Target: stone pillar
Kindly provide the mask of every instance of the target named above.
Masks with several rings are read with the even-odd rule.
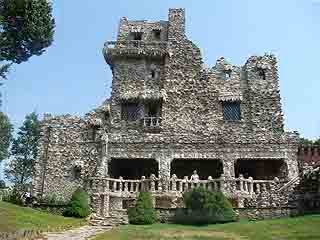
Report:
[[[103,200],[104,202],[103,207],[104,205],[103,212],[104,217],[109,217],[109,205],[110,199],[109,194],[105,194]]]
[[[286,163],[288,169],[287,176],[288,180],[290,180],[294,178],[299,175],[298,163],[298,159],[296,151],[288,151],[284,154],[286,155],[285,161],[285,165]]]
[[[234,165],[235,161],[233,159],[229,158],[225,158],[221,160],[223,165],[223,173],[226,178],[235,177],[235,172]]]
[[[164,179],[170,179],[171,163],[172,159],[171,159],[168,157],[162,156],[156,159],[159,165],[159,178]]]
[[[107,133],[105,133],[102,137],[102,143],[101,156],[101,160],[100,165],[98,169],[98,176],[100,177],[104,177],[108,176],[108,163],[109,163],[111,159],[109,159],[108,146],[108,140],[109,138]]]

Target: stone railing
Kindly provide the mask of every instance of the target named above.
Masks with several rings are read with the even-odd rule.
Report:
[[[143,126],[146,127],[152,128],[156,128],[161,126],[161,121],[163,120],[159,117],[144,117],[143,120]]]
[[[108,41],[105,43],[105,47],[106,49],[119,48],[148,48],[153,49],[155,48],[166,49],[167,45],[167,42],[161,41],[149,41],[133,40],[129,40],[127,41]]]
[[[280,181],[276,178],[273,180],[255,180],[250,177],[246,179],[241,176],[238,178],[227,178],[223,176],[221,178],[215,179],[210,177],[206,180],[197,180],[199,181],[190,180],[186,177],[183,179],[178,179],[175,175],[170,179],[163,179],[157,178],[153,175],[149,178],[143,177],[139,180],[125,180],[120,177],[119,179],[109,178],[90,178],[87,187],[88,191],[94,193],[136,193],[142,191],[148,191],[154,193],[182,193],[196,187],[202,187],[209,190],[215,191],[219,190],[230,196],[243,195],[257,194],[268,191],[273,191],[281,187],[286,182]]]
[[[0,189],[0,201],[2,201],[4,197],[6,197],[10,195],[11,191],[10,189]]]

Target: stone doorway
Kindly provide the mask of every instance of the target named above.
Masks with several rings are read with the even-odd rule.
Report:
[[[188,176],[188,178],[190,178],[194,170],[197,170],[197,172],[201,180],[206,180],[210,176],[213,178],[219,178],[223,172],[223,167],[221,161],[218,159],[174,159],[171,163],[171,175],[176,174],[178,178],[182,179],[184,176]]]
[[[158,162],[154,159],[142,159],[132,158],[134,159],[129,158],[127,159],[113,158],[109,164],[109,171],[110,177],[115,178],[119,178],[120,176],[124,179],[133,179],[137,180],[144,176],[147,178],[149,178],[151,174],[156,174],[154,175],[158,176]]]

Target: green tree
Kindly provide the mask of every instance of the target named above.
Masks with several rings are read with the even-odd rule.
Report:
[[[9,120],[9,119],[4,113],[0,112],[0,162],[5,159],[8,158],[9,154],[9,148],[12,138],[12,132],[13,128]]]
[[[15,63],[19,64],[28,60],[32,55],[41,55],[45,50],[48,47],[52,44],[54,32],[55,24],[52,14],[52,8],[51,3],[47,0],[0,0],[0,62],[4,62],[0,67],[0,77],[5,78],[11,64]]]
[[[13,158],[10,162],[8,166],[5,170],[5,174],[7,178],[17,186],[23,186],[31,180],[34,164],[38,154],[38,144],[40,136],[40,123],[37,114],[34,112],[28,115],[27,115],[23,123],[22,127],[20,127],[16,138],[12,142],[11,151],[11,155]]]

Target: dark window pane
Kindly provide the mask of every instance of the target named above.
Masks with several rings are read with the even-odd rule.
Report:
[[[122,107],[121,116],[122,120],[133,121],[135,121],[139,119],[140,113],[140,108],[138,104],[136,103],[126,103],[122,105]]]
[[[241,103],[235,102],[227,102],[223,103],[223,108],[224,120],[231,121],[237,121],[241,119],[240,104]]]

